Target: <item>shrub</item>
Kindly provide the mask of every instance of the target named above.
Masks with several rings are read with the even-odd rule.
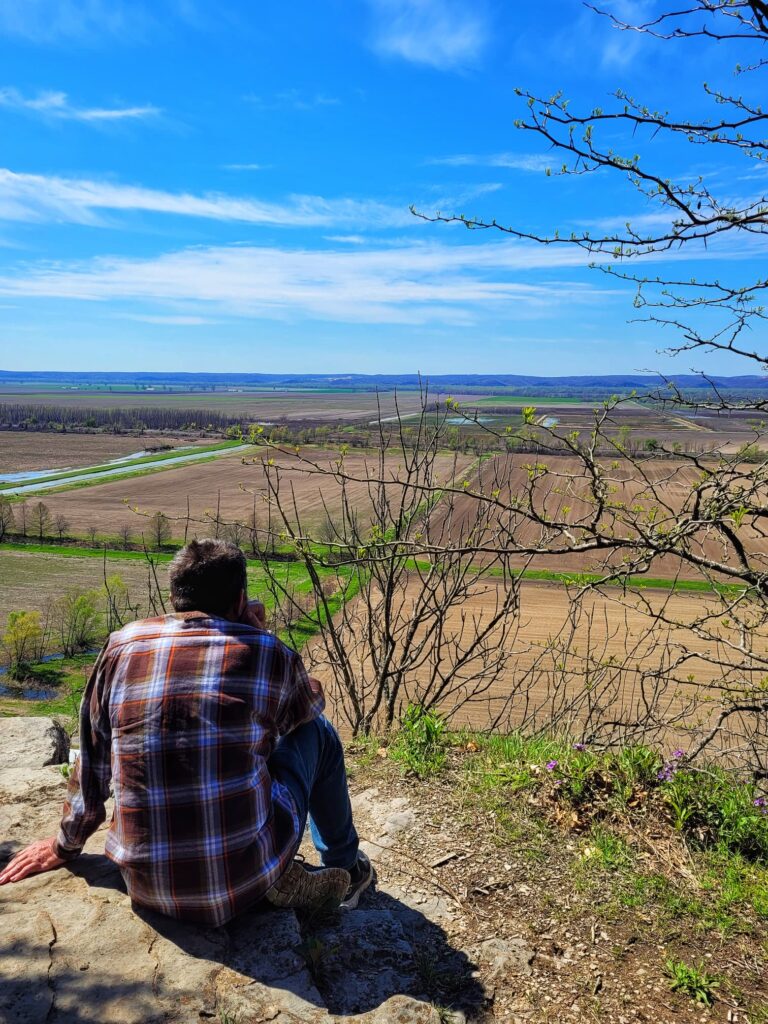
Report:
[[[8,672],[9,679],[24,680],[29,674],[31,665],[42,657],[45,638],[40,611],[14,611],[9,613],[5,632],[0,641],[9,663]]]
[[[445,722],[438,714],[418,704],[410,704],[402,717],[400,730],[391,748],[392,757],[407,769],[422,778],[435,774],[443,767],[446,758],[445,745]]]
[[[738,781],[722,769],[712,766],[703,771],[680,768],[662,782],[662,796],[671,814],[673,825],[698,845],[705,847],[715,846],[732,853],[739,853],[748,859],[768,861],[768,802],[753,783]]]

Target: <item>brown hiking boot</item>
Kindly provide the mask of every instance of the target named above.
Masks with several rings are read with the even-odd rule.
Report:
[[[286,871],[265,895],[266,900],[276,907],[293,909],[330,908],[338,906],[346,896],[351,883],[350,874],[347,870],[340,868],[318,868],[310,870],[298,860],[294,860]]]

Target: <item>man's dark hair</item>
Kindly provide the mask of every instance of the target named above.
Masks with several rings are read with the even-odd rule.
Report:
[[[232,543],[214,539],[192,540],[176,554],[170,566],[171,601],[175,611],[201,611],[212,615],[223,616],[229,613],[247,586],[246,560],[242,550]]]

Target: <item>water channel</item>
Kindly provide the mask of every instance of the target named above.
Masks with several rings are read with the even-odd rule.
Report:
[[[27,476],[26,481],[17,486],[4,488],[1,493],[5,495],[17,495],[68,486],[90,480],[106,480],[113,476],[122,475],[134,471],[138,472],[155,468],[165,468],[210,458],[219,454],[233,454],[252,449],[252,445],[244,444],[214,452],[197,452],[186,449],[178,449],[182,454],[172,457],[165,457],[147,461],[135,466],[130,465],[130,461],[142,457],[142,452],[100,465],[115,465],[112,469],[103,470],[98,467],[82,467],[86,469],[93,469],[93,472],[72,471],[72,476],[58,476],[61,473],[67,474],[67,470],[34,471],[34,480]],[[0,483],[13,481],[15,476],[23,476],[23,474],[0,476]],[[40,478],[57,473],[58,479],[46,481]]]

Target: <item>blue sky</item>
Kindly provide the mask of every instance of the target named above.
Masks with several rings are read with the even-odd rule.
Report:
[[[570,373],[704,367],[714,372],[749,372],[736,361],[684,357],[672,363],[657,351],[673,339],[631,323],[633,289],[588,269],[586,254],[415,219],[407,207],[491,217],[537,231],[622,223],[653,213],[626,185],[605,175],[570,179],[545,177],[545,167],[560,165],[531,134],[514,130],[513,121],[524,113],[515,86],[546,94],[562,88],[578,107],[606,106],[615,87],[678,113],[702,112],[701,80],[729,85],[737,51],[706,45],[665,44],[616,32],[573,0],[531,6],[494,0],[216,0],[0,0],[0,367],[14,369]],[[731,195],[753,194],[756,184],[740,165],[699,148],[696,153],[638,140],[634,145],[651,164],[690,177],[699,174]],[[728,243],[682,258],[676,253],[646,265],[648,272],[744,281],[760,275],[760,248]],[[622,9],[653,13],[657,0],[620,0]]]

